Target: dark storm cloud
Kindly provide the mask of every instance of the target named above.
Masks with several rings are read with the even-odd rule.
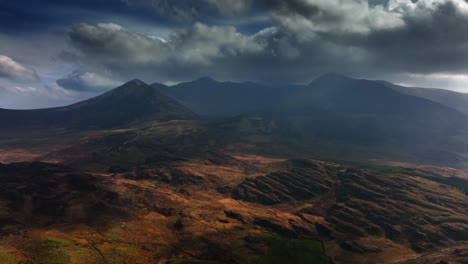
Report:
[[[376,59],[385,61],[396,70],[426,73],[437,72],[458,72],[468,70],[468,33],[468,5],[462,0],[457,1],[439,1],[419,2],[412,4],[390,6],[394,10],[402,13],[405,24],[405,28],[379,32],[374,32],[371,37],[363,40],[363,46],[369,49],[374,55]]]
[[[175,32],[166,42],[129,31],[116,25],[93,25],[83,24],[73,27],[69,34],[72,46],[84,54],[83,60],[90,64],[103,64],[105,68],[119,72],[139,75],[143,78],[173,79],[178,80],[191,78],[197,75],[211,75],[218,78],[247,79],[266,81],[305,81],[325,71],[337,71],[354,75],[388,75],[406,72],[425,73],[466,70],[468,38],[464,32],[468,32],[468,4],[462,0],[422,0],[414,2],[407,0],[374,1],[371,5],[365,0],[287,0],[256,1],[255,7],[248,0],[237,6],[230,5],[239,13],[251,12],[262,5],[270,16],[272,26],[250,35],[244,34],[232,27],[207,25],[200,23]],[[221,10],[229,9],[230,2],[205,0]],[[149,1],[154,4],[158,3],[167,8],[168,1]],[[194,7],[183,10],[200,10]],[[191,1],[181,1],[187,5]]]
[[[165,74],[177,79],[188,77],[192,77],[207,70],[218,68],[215,72],[225,71],[227,69],[218,65],[224,61],[236,61],[242,58],[249,59],[263,51],[262,47],[249,37],[242,35],[233,27],[223,27],[209,26],[199,23],[179,32],[166,40],[131,32],[116,24],[99,24],[95,25],[81,24],[74,26],[69,33],[69,38],[74,47],[84,54],[80,59],[86,65],[102,65],[118,75],[125,75],[148,79],[152,76],[156,78],[163,78]]]

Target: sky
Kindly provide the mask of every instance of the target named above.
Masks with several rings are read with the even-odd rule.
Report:
[[[385,80],[409,86],[442,88],[468,93],[468,3],[464,0],[221,0],[29,0],[0,0],[0,108],[21,109],[40,108],[65,105],[97,95],[135,78],[151,83],[174,84],[207,76],[223,81],[255,81],[264,83],[305,84],[323,74],[331,72],[358,78]]]

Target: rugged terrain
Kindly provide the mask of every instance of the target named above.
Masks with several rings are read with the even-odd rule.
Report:
[[[24,117],[24,123],[11,123],[0,131],[0,263],[329,263],[468,263],[468,173],[451,167],[464,168],[466,148],[464,144],[465,114],[442,104],[398,93],[383,84],[328,75],[297,91],[277,107],[229,118],[214,120],[201,119],[178,102],[161,93],[165,88],[152,88],[139,81],[133,81],[103,95],[69,107],[28,112],[2,111],[0,116],[15,119],[15,114]],[[354,91],[356,98],[345,96],[347,88]],[[214,80],[202,79],[198,81],[213,84]],[[305,100],[302,106],[296,96]],[[311,101],[315,107],[304,107]],[[123,105],[126,97],[131,104]],[[234,84],[225,83],[231,90]]]
[[[234,157],[211,154],[209,158],[166,162],[157,166],[150,165],[127,168],[109,168],[113,172],[83,173],[58,165],[42,163],[16,163],[0,167],[2,237],[0,257],[14,263],[29,260],[33,263],[159,263],[200,260],[216,263],[283,263],[293,254],[299,254],[296,264],[306,260],[312,263],[425,263],[463,263],[467,261],[468,215],[465,190],[468,186],[468,175],[441,174],[421,169],[407,169],[400,167],[380,167],[362,168],[309,160],[282,160],[251,156]]]

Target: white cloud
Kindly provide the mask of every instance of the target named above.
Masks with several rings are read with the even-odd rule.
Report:
[[[418,74],[410,73],[405,73],[407,74],[402,74],[397,78],[401,80],[399,84],[406,86],[420,86],[428,88],[434,88],[449,87],[453,90],[465,93],[468,93],[468,74],[444,73]]]
[[[0,77],[25,81],[31,81],[29,82],[39,81],[39,77],[33,69],[30,69],[13,60],[13,59],[7,56],[3,55],[0,54]]]

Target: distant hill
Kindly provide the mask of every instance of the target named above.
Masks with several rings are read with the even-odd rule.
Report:
[[[118,127],[135,124],[139,122],[154,121],[166,121],[178,119],[193,119],[195,114],[179,103],[165,95],[156,88],[150,86],[139,80],[133,80],[115,89],[94,98],[77,103],[70,106],[46,109],[32,110],[12,110],[0,109],[0,127],[8,127],[12,128],[23,127],[60,127],[83,128],[109,128]]]
[[[427,99],[432,101],[437,102],[455,109],[464,113],[468,115],[468,94],[451,91],[442,89],[430,88],[407,87],[398,85],[384,81],[379,81],[379,82],[388,86],[401,93],[405,94],[419,97]]]
[[[277,104],[284,98],[299,88],[299,86],[292,85],[284,86],[268,86],[251,82],[233,83],[235,82],[219,82],[207,77],[193,81],[184,83],[169,87],[156,83],[151,85],[160,89],[170,96],[182,103],[197,114],[205,116],[233,116],[265,109]]]

